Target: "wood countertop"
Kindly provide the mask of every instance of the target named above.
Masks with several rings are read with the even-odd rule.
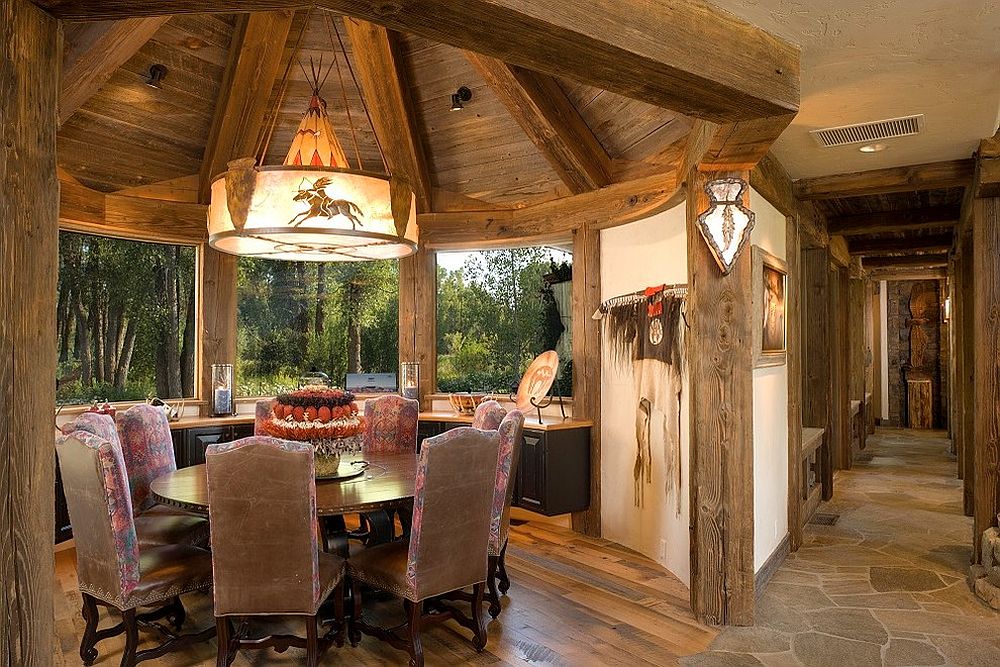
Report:
[[[215,427],[254,424],[254,414],[241,414],[239,415],[223,417],[183,417],[178,420],[169,422],[171,430],[179,430],[206,427]]]
[[[170,429],[175,430],[208,427],[220,427],[253,424],[255,416],[249,413],[225,417],[185,417],[170,423]],[[543,415],[543,421],[539,422],[536,415],[531,415],[526,418],[525,428],[544,431],[593,427],[593,421],[569,418],[564,420],[559,417]],[[460,414],[452,411],[432,411],[419,413],[420,421],[472,424],[472,416]]]

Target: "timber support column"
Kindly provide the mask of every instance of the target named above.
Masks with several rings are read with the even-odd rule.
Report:
[[[237,257],[214,249],[205,245],[202,254],[200,287],[201,293],[202,348],[200,374],[201,415],[207,416],[213,413],[212,378],[211,365],[216,364],[237,364]]]
[[[52,662],[53,612],[54,458],[52,420],[55,409],[56,338],[56,280],[58,269],[58,215],[59,189],[56,173],[57,93],[59,89],[61,57],[59,23],[26,0],[11,0],[0,4],[0,239],[0,385],[0,655],[0,665],[44,665]]]
[[[429,395],[436,391],[436,330],[437,316],[436,305],[437,281],[436,252],[421,245],[417,253],[399,260],[399,285],[398,346],[400,362],[420,362],[419,399],[423,410],[431,409]]]
[[[698,228],[697,216],[710,207],[704,185],[715,177],[738,177],[749,183],[749,172],[701,172],[693,170],[687,182],[687,229],[689,292],[686,312],[690,328],[687,349],[689,373],[691,378],[690,455],[691,604],[699,621],[715,625],[752,625],[754,613],[753,438],[752,326],[751,251],[746,246],[729,275],[723,275]]]
[[[572,514],[572,530],[594,537],[601,537],[601,394],[602,390],[601,367],[601,339],[599,322],[591,317],[601,303],[600,230],[588,223],[574,231],[573,246],[572,320],[574,324],[572,334],[573,358],[573,415],[578,418],[592,420],[590,447],[590,501],[588,510]]]

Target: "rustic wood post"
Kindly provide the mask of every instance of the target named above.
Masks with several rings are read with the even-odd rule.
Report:
[[[960,251],[959,309],[956,315],[956,330],[961,333],[961,362],[960,374],[956,381],[958,393],[961,397],[961,412],[959,416],[963,451],[963,506],[965,515],[972,517],[974,505],[974,489],[976,458],[975,435],[975,320],[975,290],[973,244],[973,235],[969,225],[965,225],[958,240]]]
[[[719,172],[705,173],[693,170],[688,180],[687,229],[689,290],[688,305],[688,364],[691,381],[690,447],[691,601],[693,610],[700,621],[712,624],[752,625],[754,610],[753,507],[753,429],[751,252],[746,248],[728,276],[723,275],[698,228],[697,216],[709,207],[704,185],[714,177],[734,176],[749,181],[748,172]]]
[[[573,384],[574,416],[592,421],[590,449],[590,503],[588,510],[572,514],[572,529],[587,535],[599,537],[601,532],[601,347],[599,323],[591,317],[600,304],[600,230],[588,223],[573,233],[573,329],[572,334],[573,356]]]
[[[211,364],[237,364],[237,257],[209,248],[206,243],[201,254],[200,304],[202,331],[200,378],[201,415],[206,416],[213,413]]]
[[[420,363],[419,399],[422,409],[431,409],[429,396],[437,390],[436,322],[437,268],[435,252],[421,245],[417,253],[399,261],[399,285],[398,346],[400,362],[415,361]]]
[[[0,359],[0,569],[0,665],[46,665],[52,660],[53,622],[54,451],[51,419],[55,409],[56,335],[56,279],[58,268],[58,214],[59,188],[56,173],[57,98],[61,58],[58,22],[26,0],[13,0],[0,4],[0,163],[0,344],[5,352]]]
[[[786,221],[786,262],[788,270],[785,304],[787,334],[786,351],[788,387],[788,472],[789,494],[787,509],[790,551],[797,551],[802,542],[802,461],[801,452],[802,430],[802,389],[801,290],[802,280],[800,250],[800,237],[797,216],[789,216]]]
[[[819,453],[822,500],[832,499],[833,485],[833,440],[830,427],[831,401],[831,344],[828,302],[830,296],[829,273],[829,257],[827,248],[808,248],[803,253],[803,305],[802,338],[804,342],[802,375],[803,379],[803,425],[825,429],[824,440]]]

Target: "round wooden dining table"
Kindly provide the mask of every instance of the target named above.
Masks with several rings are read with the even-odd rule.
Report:
[[[340,480],[317,480],[316,485],[317,514],[321,516],[335,516],[358,512],[372,512],[397,506],[413,497],[417,462],[414,452],[399,453],[372,453],[345,458],[341,466],[353,462],[366,467],[363,473],[356,477]],[[209,506],[205,464],[201,464],[177,470],[159,477],[151,483],[151,496],[159,503],[207,514]]]

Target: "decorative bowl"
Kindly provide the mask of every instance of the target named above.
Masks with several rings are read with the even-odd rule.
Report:
[[[449,394],[449,400],[454,410],[460,414],[473,414],[478,406],[485,401],[491,398],[491,395],[486,393],[478,393],[460,392]]]

